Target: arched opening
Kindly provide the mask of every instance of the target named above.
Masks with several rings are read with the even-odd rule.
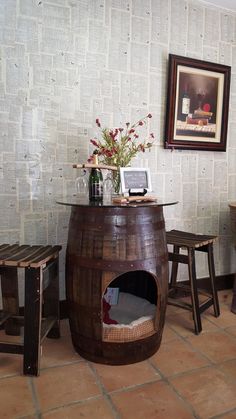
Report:
[[[158,316],[159,310],[157,310],[158,302],[158,279],[151,274],[145,271],[134,271],[127,272],[117,277],[112,281],[108,285],[104,292],[102,299],[103,334],[103,341],[120,342],[125,342],[138,340],[154,334],[158,327]]]

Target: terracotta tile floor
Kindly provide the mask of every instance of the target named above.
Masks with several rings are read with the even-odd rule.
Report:
[[[139,363],[125,366],[108,366],[88,362],[80,357],[73,349],[67,319],[61,322],[62,337],[58,340],[45,339],[43,346],[40,377],[22,377],[22,359],[21,355],[0,354],[0,418],[12,419],[16,418],[21,419],[45,418],[52,419],[110,419],[114,418],[133,419],[184,419],[195,418],[236,419],[236,316],[229,311],[233,291],[221,291],[219,295],[221,312],[220,318],[214,318],[212,307],[202,315],[203,331],[199,336],[193,335],[193,324],[190,313],[171,306],[167,307],[166,323],[161,346],[158,352],[149,359]]]

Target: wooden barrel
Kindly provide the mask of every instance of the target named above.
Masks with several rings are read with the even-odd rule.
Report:
[[[146,359],[155,353],[160,346],[164,323],[167,299],[168,283],[168,257],[163,210],[162,206],[155,205],[132,207],[110,207],[72,206],[68,238],[66,266],[66,289],[71,333],[73,344],[77,352],[85,358],[97,362],[115,365],[133,363]],[[104,292],[111,282],[122,274],[127,274],[135,271],[144,272],[149,275],[156,285],[157,295],[156,309],[153,333],[137,340],[126,342],[107,342],[103,340],[102,299]]]

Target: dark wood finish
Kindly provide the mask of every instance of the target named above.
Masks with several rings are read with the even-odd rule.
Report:
[[[32,268],[27,268],[25,272],[25,310],[24,333],[24,352],[23,371],[25,375],[38,375],[39,371],[40,351],[41,323],[42,315],[42,270],[39,268],[36,269]],[[34,301],[34,304],[31,302]]]
[[[217,318],[220,314],[219,304],[215,282],[215,275],[213,249],[213,243],[217,240],[217,236],[204,235],[194,234],[177,230],[173,230],[166,233],[167,241],[168,245],[173,245],[173,253],[169,252],[169,259],[172,263],[171,277],[170,282],[168,304],[171,304],[192,311],[194,323],[195,333],[199,334],[202,330],[201,318],[200,314],[212,305],[214,306],[214,313]],[[195,259],[195,251],[201,251],[207,253],[208,258],[209,276],[209,292],[199,289],[197,282]],[[189,284],[184,285],[177,282],[178,266],[179,263],[188,264]],[[177,295],[176,291],[181,288],[185,291],[190,291],[191,300],[191,304],[176,300]],[[199,300],[199,294],[203,294],[207,297],[204,302],[200,303]],[[180,252],[181,248],[187,249],[187,255],[182,255]]]
[[[230,89],[231,67],[217,63],[213,63],[192,58],[169,54],[168,86],[167,95],[165,130],[165,142],[164,144],[165,148],[176,149],[204,150],[213,151],[226,151],[227,134],[229,101]],[[177,89],[177,81],[178,67],[180,66],[186,67],[186,69],[192,68],[207,71],[209,71],[209,77],[212,71],[214,73],[218,73],[222,74],[224,78],[222,108],[222,115],[220,123],[221,125],[221,133],[219,142],[209,137],[209,141],[199,139],[191,140],[192,132],[186,132],[186,137],[184,140],[175,138],[175,120],[177,120],[177,116],[175,112]],[[189,134],[189,140],[187,137]]]
[[[40,363],[40,354],[42,341],[45,336],[56,338],[60,337],[59,326],[59,297],[58,270],[59,252],[62,246],[32,246],[6,245],[0,245],[0,268],[2,292],[3,304],[3,308],[8,310],[1,313],[1,323],[9,322],[9,316],[12,323],[15,327],[24,326],[24,343],[19,344],[0,341],[0,352],[15,353],[23,354],[23,371],[25,375],[39,375]],[[18,287],[17,268],[25,268],[25,295],[24,316],[19,316]],[[42,304],[44,298],[44,318],[42,315]]]
[[[230,213],[231,223],[233,235],[235,247],[236,250],[236,203],[232,203],[230,204],[229,205],[230,209]],[[231,307],[231,311],[235,314],[236,314],[236,272],[235,274],[233,288],[233,295]]]
[[[44,272],[44,279],[47,274],[48,279],[47,281],[47,285],[44,291],[44,299],[43,312],[43,316],[48,319],[53,318],[54,320],[53,324],[50,328],[49,332],[47,334],[47,338],[60,338],[60,332],[59,321],[60,317],[59,296],[59,258],[55,258],[50,264],[48,264],[47,268]]]
[[[141,361],[150,357],[156,353],[160,346],[162,335],[161,333],[157,334],[156,333],[152,335],[135,341],[125,342],[104,342],[101,340],[98,341],[83,335],[77,335],[74,347],[81,356],[93,362],[101,363],[109,365],[119,365],[130,364]]]
[[[2,299],[3,311],[6,312],[12,313],[15,315],[19,315],[19,306],[18,285],[17,268],[12,268],[8,266],[4,267],[0,267],[1,283],[2,295]],[[16,335],[16,336],[20,334],[20,329],[18,325],[14,324],[14,323],[11,318],[5,323],[5,330],[6,334],[11,335]]]
[[[68,238],[66,265],[66,289],[72,340],[76,351],[85,358],[95,362],[117,365],[137,362],[145,359],[157,351],[160,345],[164,325],[168,287],[168,259],[163,211],[162,206],[157,205],[145,206],[133,207],[95,207],[72,206]],[[102,298],[106,289],[114,280],[118,281],[125,275],[124,283],[129,281],[128,275],[137,273],[146,280],[148,275],[151,283],[155,285],[157,310],[155,316],[155,327],[152,335],[142,339],[129,342],[103,342],[102,303]],[[135,284],[131,291],[135,294]],[[131,282],[135,282],[134,277]]]
[[[23,354],[24,352],[24,345],[20,343],[12,343],[1,341],[0,344],[0,352],[3,353],[19,354]]]

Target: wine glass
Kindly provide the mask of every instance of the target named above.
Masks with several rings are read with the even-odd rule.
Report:
[[[83,170],[79,176],[77,177],[75,181],[76,185],[77,192],[79,196],[83,197],[87,197],[88,195],[88,176],[86,170]]]
[[[113,181],[111,172],[108,172],[103,182],[103,202],[106,203],[110,203],[112,198],[113,192]]]

